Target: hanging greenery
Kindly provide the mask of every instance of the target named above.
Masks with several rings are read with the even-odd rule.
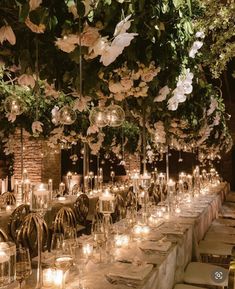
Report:
[[[1,133],[5,142],[5,152],[11,153],[7,140],[17,127],[22,127],[35,137],[47,139],[50,146],[54,147],[61,143],[75,143],[79,140],[89,142],[92,153],[97,154],[102,146],[109,146],[119,154],[120,140],[124,138],[125,148],[132,152],[140,150],[140,132],[145,125],[147,132],[147,141],[156,147],[171,143],[174,148],[207,145],[212,141],[220,147],[222,137],[215,138],[216,132],[221,136],[225,130],[227,136],[226,116],[221,97],[206,81],[200,65],[200,50],[204,42],[204,31],[196,30],[194,24],[205,13],[199,1],[113,0],[85,1],[61,0],[3,0],[0,10],[0,34],[1,52],[0,91]],[[101,130],[95,125],[90,125],[88,117],[91,109],[97,105],[108,106],[113,101],[122,106],[126,114],[126,120],[121,128],[106,128]],[[11,95],[23,101],[23,110],[21,114],[6,110],[6,102]],[[60,118],[64,107],[75,115],[72,125],[65,125],[66,121]]]

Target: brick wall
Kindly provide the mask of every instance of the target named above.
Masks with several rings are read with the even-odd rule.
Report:
[[[47,148],[45,143],[41,140],[33,138],[25,131],[23,133],[23,166],[27,171],[29,180],[34,183],[39,182],[47,182],[49,178],[53,179],[55,187],[58,187],[61,177],[61,168],[60,153],[55,153]],[[22,176],[21,175],[21,140],[20,129],[15,134],[16,143],[14,149],[14,176],[15,180],[20,180]]]

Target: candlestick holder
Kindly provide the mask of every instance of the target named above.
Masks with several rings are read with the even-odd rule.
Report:
[[[99,198],[99,212],[103,214],[103,221],[105,234],[107,239],[108,236],[110,231],[111,219],[111,215],[115,210],[115,197],[107,190],[105,190]]]
[[[131,175],[131,179],[133,187],[133,191],[135,195],[135,212],[137,218],[138,206],[138,195],[140,187],[140,177],[139,173],[135,172],[135,173]]]
[[[35,288],[36,289],[41,289],[43,285],[42,268],[42,242],[43,224],[45,224],[44,219],[45,212],[51,209],[52,192],[48,190],[48,185],[46,184],[41,183],[33,186],[31,193],[30,206],[30,208],[33,213],[30,214],[31,218],[29,216],[29,222],[31,219],[35,221],[34,222],[36,226],[37,230],[37,234],[38,256],[37,278],[37,284]]]
[[[68,190],[68,194],[71,195],[72,194],[71,190],[71,186],[72,174],[73,173],[69,172],[67,174]]]

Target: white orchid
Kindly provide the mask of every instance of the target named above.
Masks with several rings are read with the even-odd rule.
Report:
[[[103,50],[101,55],[100,62],[101,62],[106,66],[110,65],[111,63],[115,61],[115,60],[123,51],[125,47],[129,46],[134,37],[138,35],[137,33],[122,33],[124,34],[120,34],[116,37],[114,39],[111,44],[112,45],[107,45],[104,50]]]
[[[101,62],[106,66],[110,65],[123,51],[125,47],[129,46],[134,37],[138,35],[137,33],[129,33],[125,32],[130,28],[131,22],[130,17],[132,16],[130,15],[125,18],[125,19],[121,21],[117,24],[113,35],[114,37],[113,41],[108,40],[108,37],[98,37],[97,32],[93,31],[93,35],[92,40],[94,39],[93,43],[89,46],[87,58],[92,59],[99,55],[101,56],[100,61]]]
[[[0,41],[1,45],[6,39],[11,45],[15,45],[16,41],[16,38],[14,33],[10,25],[5,25],[0,28]]]
[[[201,39],[205,38],[205,34],[204,31],[198,31],[198,33],[197,31],[195,35],[196,37],[197,38],[203,38]]]
[[[154,98],[154,102],[161,102],[165,100],[167,96],[170,92],[170,90],[168,86],[167,85],[163,87],[159,90],[159,94],[158,96]]]
[[[30,11],[37,9],[41,4],[42,2],[42,0],[30,0],[29,3]]]
[[[43,128],[41,127],[43,127],[43,123],[39,121],[35,121],[31,124],[33,125],[31,126],[33,134],[43,133],[41,132],[43,132]]]
[[[176,97],[172,96],[174,97],[172,97],[169,99],[167,105],[168,103],[168,110],[174,111],[177,110],[179,102]]]
[[[59,123],[59,107],[57,106],[53,106],[55,107],[51,110],[52,118],[52,123],[56,125],[60,124]]]
[[[134,20],[129,20],[130,19],[132,15],[131,14],[129,15],[124,19],[117,24],[115,30],[114,35],[113,33],[114,37],[115,37],[119,35],[120,34],[126,33],[126,31],[130,28],[131,24],[132,23],[130,22]]]
[[[199,49],[203,46],[203,42],[201,41],[197,41],[199,40],[195,41],[190,49],[189,53],[189,57],[194,58],[195,58],[195,56]]]

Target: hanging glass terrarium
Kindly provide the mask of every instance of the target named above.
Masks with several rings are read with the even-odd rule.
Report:
[[[6,112],[12,114],[16,115],[20,115],[24,112],[25,108],[25,102],[20,98],[16,96],[10,95],[12,96],[9,96],[5,99],[4,106]]]
[[[69,125],[73,124],[76,120],[77,116],[75,111],[70,107],[69,106],[66,106],[62,107],[59,111],[59,121],[60,123],[65,125]]]
[[[111,105],[107,107],[107,115],[108,125],[112,127],[117,127],[122,125],[125,119],[125,113],[123,109],[119,105],[111,104]]]
[[[104,127],[108,125],[107,114],[107,110],[106,108],[101,106],[97,106],[92,109],[89,116],[90,123],[91,125],[95,125],[100,128]]]

